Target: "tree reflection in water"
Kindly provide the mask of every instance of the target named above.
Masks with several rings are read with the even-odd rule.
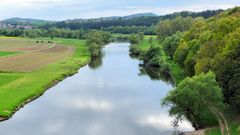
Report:
[[[102,59],[104,55],[104,54],[101,50],[98,56],[99,57],[92,57],[88,65],[91,69],[96,69],[102,66]]]
[[[140,76],[144,75],[148,75],[152,80],[161,80],[172,85],[174,85],[175,84],[173,78],[172,80],[172,75],[171,77],[170,73],[166,72],[163,72],[159,69],[161,68],[153,67],[145,66],[140,64],[139,67],[140,72],[139,74]]]

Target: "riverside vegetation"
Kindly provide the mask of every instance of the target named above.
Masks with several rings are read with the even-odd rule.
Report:
[[[171,74],[175,80],[176,88],[170,92],[166,98],[162,102],[162,104],[170,106],[170,115],[177,117],[174,123],[176,125],[184,118],[188,119],[196,129],[200,129],[219,126],[221,128],[212,128],[205,131],[205,134],[213,135],[214,134],[231,134],[235,135],[239,134],[237,117],[240,111],[239,109],[240,101],[239,97],[240,85],[239,81],[240,79],[239,71],[240,63],[240,8],[236,7],[225,11],[215,16],[208,19],[200,18],[182,17],[161,21],[157,25],[157,31],[158,37],[153,40],[146,37],[141,41],[139,36],[139,42],[136,42],[130,38],[134,43],[131,47],[130,51],[144,61],[144,65],[157,67]]]
[[[46,89],[70,75],[74,74],[80,67],[89,63],[90,67],[95,68],[101,64],[101,48],[106,44],[112,41],[111,33],[117,32],[120,36],[115,36],[115,39],[125,39],[126,35],[123,36],[118,33],[126,34],[130,34],[129,41],[133,44],[130,49],[132,55],[136,55],[139,59],[143,60],[144,66],[158,68],[163,73],[169,73],[175,81],[176,88],[170,92],[161,104],[170,106],[170,115],[177,117],[173,124],[178,126],[178,122],[185,118],[189,120],[196,129],[200,129],[220,126],[220,128],[211,128],[204,133],[211,135],[216,134],[238,134],[238,123],[235,119],[240,112],[239,71],[240,64],[239,60],[240,28],[240,8],[236,8],[224,11],[220,10],[214,11],[208,11],[196,13],[192,12],[183,12],[157,17],[146,17],[107,19],[91,19],[80,22],[76,20],[59,22],[46,22],[40,25],[33,25],[33,29],[26,29],[8,28],[0,30],[0,35],[7,36],[9,40],[6,44],[10,44],[16,47],[14,52],[2,47],[5,43],[0,45],[0,58],[0,62],[10,62],[8,59],[16,58],[20,63],[24,62],[25,67],[17,66],[10,66],[7,64],[1,64],[0,79],[0,115],[3,119],[11,117],[15,111],[28,102],[38,97],[44,93]],[[38,59],[44,55],[47,62],[43,64],[36,62],[34,67],[28,60],[32,58]],[[19,50],[18,45],[21,44],[26,48],[33,47],[33,51],[40,50],[40,52],[27,52]],[[65,56],[57,54],[62,54],[58,49],[62,51],[68,50]],[[1,37],[0,41],[5,42],[7,37]],[[151,36],[143,36],[146,34],[151,34]],[[50,56],[60,56],[62,57],[47,57]],[[10,36],[19,37],[23,38],[14,38]],[[49,41],[50,44],[44,44]],[[27,58],[27,56],[36,56]],[[227,110],[233,110],[231,113]],[[47,58],[55,58],[50,60]]]
[[[72,46],[76,49],[71,55],[60,60],[53,61],[39,68],[34,69],[28,72],[23,72],[15,71],[7,72],[1,71],[0,76],[0,115],[1,119],[6,119],[12,116],[15,111],[26,103],[38,97],[44,93],[46,89],[60,81],[66,77],[75,73],[76,73],[79,68],[89,62],[89,57],[88,48],[85,44],[85,41],[81,40],[68,39],[64,39],[58,38],[60,39],[54,39],[54,42],[57,42],[65,46]],[[33,43],[36,41],[32,39],[13,38],[9,38],[10,42],[14,45],[18,45],[19,42],[22,42],[26,44]],[[46,42],[48,39],[41,39]],[[0,61],[5,59],[0,57]],[[31,62],[31,57],[28,58]],[[3,40],[3,36],[0,40]],[[45,57],[42,54],[41,57]],[[54,55],[58,55],[57,53]]]
[[[67,77],[76,73],[79,68],[89,63],[90,59],[94,59],[98,57],[102,45],[106,44],[111,41],[111,36],[108,32],[90,31],[87,36],[87,40],[70,39],[56,38],[50,41],[57,45],[53,47],[48,47],[47,45],[36,42],[36,39],[22,38],[15,38],[11,37],[9,38],[1,37],[0,42],[4,42],[4,44],[0,46],[1,50],[6,50],[10,45],[10,49],[15,48],[15,51],[22,51],[18,48],[29,50],[29,48],[33,49],[32,52],[24,51],[15,56],[19,52],[0,52],[1,56],[12,56],[10,57],[0,57],[0,63],[5,61],[5,59],[13,59],[7,65],[6,69],[1,67],[5,67],[1,64],[0,81],[0,116],[2,121],[12,116],[14,113],[16,111],[26,103],[42,95],[48,88]],[[61,51],[60,46],[62,47],[66,46],[74,49],[71,54],[65,56],[65,52]],[[37,40],[40,40],[44,43],[48,43],[49,39],[47,38],[37,38]],[[31,66],[35,64],[31,61],[42,61],[39,59],[43,59],[44,61],[43,63],[34,63],[39,66]],[[14,68],[19,66],[10,67],[15,64],[13,63],[17,63],[24,68]],[[56,56],[60,56],[64,54],[64,57],[60,59]],[[46,63],[45,64],[45,60],[50,62]],[[67,48],[63,49],[67,51]],[[42,53],[41,51],[46,51]],[[56,46],[56,50],[54,47]],[[48,48],[41,48],[46,47]]]

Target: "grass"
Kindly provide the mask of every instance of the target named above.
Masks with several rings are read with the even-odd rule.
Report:
[[[58,38],[53,41],[58,42],[64,45],[73,45],[76,49],[75,53],[70,57],[64,60],[47,65],[37,70],[30,72],[22,72],[0,73],[0,78],[7,78],[5,79],[0,79],[0,117],[4,117],[7,118],[12,116],[16,109],[20,107],[29,101],[42,95],[45,91],[48,88],[67,77],[77,72],[80,67],[83,66],[89,62],[89,57],[88,48],[85,44],[85,41],[81,40],[71,39],[64,39]],[[40,40],[48,40],[48,38],[43,38]],[[28,40],[30,39],[25,39]]]
[[[239,135],[240,134],[239,129],[239,124],[235,123],[231,123],[229,126],[230,134],[233,135]],[[221,135],[221,132],[219,128],[212,128],[207,130],[203,133],[206,135]]]
[[[0,87],[3,85],[7,84],[22,77],[21,75],[15,75],[11,73],[0,73],[0,77],[1,75],[0,80]]]
[[[6,56],[10,56],[20,53],[18,52],[10,52],[0,51],[0,57]]]
[[[228,123],[229,128],[230,132],[231,135],[239,135],[240,133],[240,127],[239,118],[239,114],[233,111],[228,107],[225,108],[220,111],[224,113],[224,117],[225,117]],[[218,127],[214,127],[216,128],[211,128],[206,130],[205,133],[205,135],[220,135],[221,133],[220,128]]]

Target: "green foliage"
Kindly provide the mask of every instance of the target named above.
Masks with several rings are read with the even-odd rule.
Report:
[[[150,69],[151,68],[153,67],[149,67],[150,65],[153,66],[162,72],[169,74],[170,73],[173,78],[171,78],[175,81],[175,85],[177,85],[185,78],[185,74],[183,70],[180,68],[178,64],[177,64],[172,60],[167,57],[158,41],[153,38],[155,37],[149,36],[151,37],[145,36],[145,39],[141,42],[140,43],[135,45],[131,45],[130,50],[131,54],[138,57],[139,59],[144,60],[146,66],[147,64]],[[153,43],[151,44],[150,45],[149,41],[152,37],[153,39]],[[156,49],[157,48],[159,49]],[[159,51],[156,51],[157,50]],[[156,53],[153,53],[154,52]]]
[[[112,41],[112,37],[111,33],[107,32],[100,31],[94,30],[92,31],[90,31],[87,36],[87,44],[89,47],[89,51],[91,55],[91,61],[95,61],[98,62],[95,60],[99,58],[97,57],[101,57],[102,53],[101,50],[102,46],[107,44],[111,42]],[[97,65],[93,63],[92,65]]]
[[[213,104],[216,106],[221,106],[222,104],[222,92],[220,88],[215,79],[215,76],[213,72],[210,72],[206,74],[201,74],[197,76],[190,78],[189,77],[182,81],[174,90],[169,93],[167,97],[163,100],[162,104],[164,105],[168,105],[171,107],[169,112],[171,116],[175,116],[176,118],[176,123],[184,117],[188,119],[193,125],[196,129],[200,129],[205,127],[213,123],[209,123],[209,119],[212,114],[210,112],[209,107],[209,103]]]
[[[84,39],[86,34],[84,30],[78,30],[60,29],[53,28],[51,29],[22,29],[13,28],[9,28],[7,29],[0,29],[0,35],[6,36],[19,37],[28,37],[32,38],[41,37],[51,37],[53,39],[54,37],[67,38]]]
[[[185,18],[185,17],[189,17],[189,16],[193,18],[199,17],[208,18],[213,16],[223,11],[221,10],[206,10],[208,11],[196,12],[187,12],[189,11],[178,12],[171,14],[160,16],[139,16],[131,17],[133,16],[119,17],[98,18],[96,19],[88,19],[84,20],[80,19],[69,20],[52,23],[46,24],[46,25],[39,28],[42,28],[47,29],[51,28],[68,29],[75,30],[79,29],[90,30],[88,29],[105,30],[114,33],[118,33],[127,34],[143,32],[146,34],[150,34],[151,35],[156,33],[153,27],[151,26],[155,26],[159,21],[162,21],[168,19],[174,19],[181,16]]]
[[[87,44],[89,45],[95,43],[97,45],[102,46],[111,42],[112,40],[112,38],[111,33],[107,32],[105,32],[101,31],[94,30],[90,31],[87,35]]]
[[[219,81],[221,86],[222,86],[224,94],[226,100],[233,108],[239,112],[240,112],[240,81],[239,83],[240,77],[240,38],[239,40],[240,34],[240,28],[234,32],[230,34],[226,37],[226,45],[222,52],[215,57],[213,64],[213,68],[217,76],[218,81]]]
[[[160,21],[157,26],[157,31],[158,37],[159,39],[163,39],[169,36],[171,36],[177,32],[180,31],[178,32],[183,32],[189,30],[192,25],[194,21],[194,19],[190,17],[182,18],[184,17],[177,17],[177,18],[170,20],[168,20]]]
[[[142,32],[147,35],[156,35],[156,33],[155,26],[112,26],[105,28],[101,28],[101,30],[106,31],[113,33],[129,34],[138,33]]]
[[[150,37],[148,42],[149,42],[150,45],[154,44],[153,43],[153,37]]]
[[[91,55],[91,59],[92,57],[93,59],[98,57],[99,55],[100,57],[101,51],[101,47],[95,43],[91,43],[89,46],[89,51]]]
[[[230,134],[233,135],[239,135],[240,131],[239,133],[239,127],[238,129],[239,125],[240,124],[233,122],[232,123],[231,122],[229,126]],[[219,128],[210,128],[212,129],[207,129],[204,133],[204,135],[221,135],[221,132]]]
[[[184,62],[188,54],[189,50],[189,48],[186,42],[182,42],[178,47],[175,52],[174,55],[173,60],[174,58],[174,62],[175,60],[182,68],[184,66]]]
[[[144,37],[144,33],[140,32],[142,33],[135,34],[131,34],[129,37],[129,40],[131,44],[137,44],[142,41],[143,41]]]
[[[189,30],[185,31],[178,41],[178,43],[171,44],[175,35],[171,36],[174,33],[171,19],[164,22],[160,22],[158,30],[159,36],[163,46],[164,52],[171,58],[172,51],[174,53],[173,60],[178,63],[188,76],[201,75],[210,71],[211,69],[216,74],[216,78],[222,90],[215,90],[222,92],[224,96],[224,101],[232,107],[235,111],[240,112],[240,82],[239,84],[240,77],[239,72],[240,74],[240,45],[240,17],[239,19],[240,11],[238,7],[227,11],[215,17],[205,20],[202,18],[195,18]],[[216,120],[210,110],[206,103],[200,102],[199,95],[195,97],[197,99],[190,99],[186,101],[187,105],[183,101],[187,99],[188,96],[183,94],[184,90],[179,91],[175,90],[168,97],[167,102],[172,104],[173,109],[169,112],[181,119],[180,114],[189,111],[189,109],[196,110],[205,105],[199,112],[193,112],[190,117],[189,115],[183,115],[187,118],[197,127],[198,124],[200,127],[212,126],[216,125]],[[173,75],[172,65],[170,63],[172,59],[167,59],[167,61],[170,66],[170,71]],[[199,89],[196,87],[188,90],[195,91]],[[195,94],[188,91],[187,93],[188,88],[184,93]],[[184,81],[175,89],[178,89],[182,83],[188,84]],[[219,93],[217,96],[208,97],[210,98],[219,97]],[[173,76],[177,81],[182,79],[176,79],[176,76]],[[187,106],[193,106],[193,108],[187,108]],[[194,98],[194,94],[190,96]],[[186,80],[190,82],[192,80]],[[191,84],[187,85],[191,87]],[[182,102],[178,101],[182,99]],[[163,56],[159,58],[160,60]]]
[[[148,50],[150,51],[147,51],[146,55],[145,53],[144,62],[147,64],[145,65],[154,66],[160,66],[160,63],[164,62],[163,61],[162,55],[163,57],[162,51],[160,47],[153,47]]]
[[[182,34],[179,32],[178,32],[172,36],[165,38],[163,42],[162,43],[163,49],[168,56],[172,59],[173,59],[173,56],[180,42],[180,41]]]

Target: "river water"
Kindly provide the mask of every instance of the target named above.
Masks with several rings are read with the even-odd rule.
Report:
[[[149,72],[152,70],[144,70],[139,67],[139,61],[129,56],[129,43],[112,43],[103,49],[103,57],[97,61],[93,62],[90,66],[86,66],[80,69],[78,73],[73,76],[66,79],[48,90],[43,96],[28,104],[22,109],[17,112],[11,119],[0,123],[0,133],[4,135],[170,135],[175,134],[177,130],[184,131],[189,131],[193,130],[190,123],[185,121],[181,123],[179,128],[176,129],[172,127],[173,118],[168,116],[168,108],[161,106],[160,102],[173,87],[170,80],[154,72]]]

